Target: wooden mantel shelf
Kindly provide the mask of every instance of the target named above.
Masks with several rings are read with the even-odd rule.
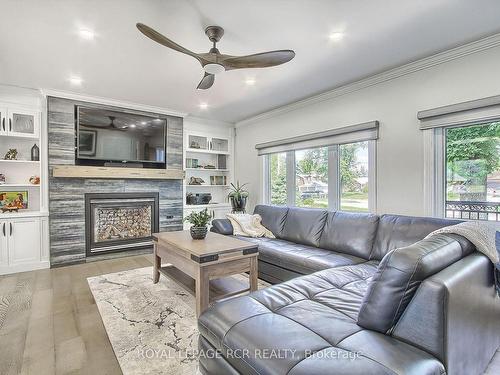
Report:
[[[156,180],[171,179],[183,179],[185,175],[184,170],[170,169],[131,168],[115,167],[74,166],[76,165],[57,165],[52,168],[52,173],[53,177],[68,178],[92,178],[115,179],[152,179]]]

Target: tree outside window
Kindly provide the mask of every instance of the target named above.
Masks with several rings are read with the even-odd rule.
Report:
[[[467,219],[492,220],[498,220],[500,209],[500,122],[493,122],[488,124],[452,128],[446,129],[446,216]]]
[[[369,212],[368,199],[368,142],[358,142],[355,143],[340,145],[339,149],[340,153],[340,164],[341,196],[340,208],[342,211]]]
[[[270,179],[270,203],[274,205],[287,205],[286,174],[286,153],[277,153],[269,155]]]

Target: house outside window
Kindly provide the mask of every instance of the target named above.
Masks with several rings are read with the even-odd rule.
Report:
[[[265,155],[267,182],[264,190],[268,193],[264,203],[269,204],[316,208],[357,212],[369,212],[374,210],[374,191],[370,191],[370,186],[374,186],[374,172],[375,160],[369,160],[375,158],[374,149],[377,141],[373,140],[325,147],[314,148],[283,153],[276,153]]]
[[[328,162],[328,147],[319,148],[295,151],[295,200],[296,206],[305,207],[328,208]]]

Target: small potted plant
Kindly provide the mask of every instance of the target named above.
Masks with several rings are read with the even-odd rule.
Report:
[[[212,217],[209,213],[207,209],[197,212],[193,212],[184,218],[184,221],[188,222],[193,225],[190,228],[190,233],[193,239],[198,240],[204,239],[206,236],[208,231],[207,226],[209,224]]]
[[[232,212],[240,212],[245,213],[245,209],[249,193],[243,188],[248,184],[240,184],[238,180],[235,186],[232,182],[230,185],[230,191],[228,197],[231,203],[232,207]]]

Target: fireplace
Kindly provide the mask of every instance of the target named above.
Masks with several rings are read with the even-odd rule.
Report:
[[[132,193],[99,193],[85,194],[85,221],[86,255],[91,256],[110,252],[127,251],[152,247],[152,233],[158,232],[159,220],[159,193],[152,193],[136,192]]]

